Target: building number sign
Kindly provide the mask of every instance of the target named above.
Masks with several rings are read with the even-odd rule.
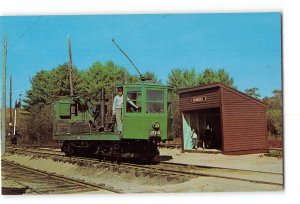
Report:
[[[206,101],[206,96],[194,96],[196,97],[192,97],[191,100],[192,103],[200,103]]]

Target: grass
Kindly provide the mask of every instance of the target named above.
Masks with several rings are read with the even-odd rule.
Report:
[[[265,156],[270,157],[282,158],[282,150],[269,150],[269,152],[265,154]]]

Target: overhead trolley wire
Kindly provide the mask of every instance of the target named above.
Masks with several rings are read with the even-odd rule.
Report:
[[[120,35],[115,36],[115,38],[119,38],[131,33],[137,31],[138,29],[142,29],[151,25],[157,22],[161,21],[166,18],[170,16],[171,15],[173,14],[166,14],[159,18],[145,24],[141,25],[134,29],[133,29],[130,31],[124,33],[118,34]]]
[[[32,22],[30,26],[29,25],[25,31],[24,29],[24,31],[17,39],[12,45],[13,46],[8,47],[11,49],[15,46],[18,41],[23,38],[28,31],[30,31],[30,30],[39,20],[42,16],[38,16],[38,18],[36,18],[34,22]]]

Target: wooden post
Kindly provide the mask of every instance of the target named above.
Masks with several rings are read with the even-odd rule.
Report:
[[[6,129],[5,125],[6,121],[6,100],[6,57],[7,51],[6,38],[6,34],[4,34],[3,52],[3,58],[2,75],[2,102],[1,119],[1,155],[4,155],[5,151],[6,133]]]
[[[73,89],[72,74],[73,69],[72,71],[72,57],[71,48],[70,35],[68,35],[68,45],[69,61],[69,72],[70,88],[70,94],[72,97],[74,93]]]
[[[14,137],[16,134],[16,127],[17,123],[16,125],[17,115],[17,107],[15,107],[14,114],[14,119],[13,132]]]
[[[13,115],[12,111],[13,113],[12,106],[12,76],[10,73],[10,96],[9,103],[10,107],[9,118],[9,136],[12,137],[13,133],[13,116],[11,115]]]

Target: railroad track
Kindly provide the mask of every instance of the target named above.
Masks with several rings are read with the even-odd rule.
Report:
[[[19,194],[17,189],[21,188],[25,189],[27,194],[61,194],[84,193],[92,192],[99,193],[123,193],[119,190],[117,190],[102,184],[101,185],[97,184],[88,183],[84,181],[76,179],[70,178],[55,174],[31,168],[3,159],[1,159],[2,165],[2,180],[18,184],[18,186],[14,191],[11,186],[7,188],[4,186],[2,189],[3,194]]]
[[[271,185],[283,187],[283,175],[278,173],[247,170],[216,167],[196,165],[183,164],[167,162],[160,162],[159,164],[153,165],[150,164],[144,165],[129,163],[114,164],[110,162],[104,161],[100,161],[94,158],[72,157],[65,157],[63,153],[59,152],[55,152],[51,149],[47,150],[34,150],[18,148],[13,149],[9,149],[9,151],[46,158],[51,158],[56,161],[67,162],[83,166],[87,166],[94,167],[100,169],[105,169],[121,173],[134,173],[135,176],[143,176],[156,177],[160,179],[165,178],[169,181],[175,180],[178,182],[183,182],[196,177],[212,177],[216,178],[225,179],[235,180],[254,183],[261,184]]]
[[[9,148],[8,148],[6,149],[11,153],[22,154],[27,156],[31,156],[37,158],[52,159],[53,161],[60,162],[75,164],[79,166],[83,166],[96,168],[99,170],[106,170],[119,173],[131,174],[136,177],[146,177],[155,178],[159,180],[165,180],[171,182],[184,182],[195,177],[187,174],[183,172],[178,172],[164,171],[163,169],[151,168],[146,165],[137,165],[129,163],[125,163],[123,162],[119,164],[113,162],[107,161],[101,161],[97,158],[75,157],[68,157],[63,154],[65,153],[55,151],[48,149],[43,148],[42,150],[38,149]]]
[[[161,162],[161,168],[164,168],[166,170],[174,171],[175,168],[178,171],[183,171],[187,174],[201,176],[220,178],[227,179],[243,181],[261,184],[266,184],[270,185],[283,186],[283,175],[279,173],[267,172],[250,170],[238,169],[229,168],[217,167],[198,165],[194,165],[178,163],[166,162]]]
[[[181,144],[173,144],[161,143],[160,142],[159,147],[168,148],[174,149],[179,148],[181,148]]]

